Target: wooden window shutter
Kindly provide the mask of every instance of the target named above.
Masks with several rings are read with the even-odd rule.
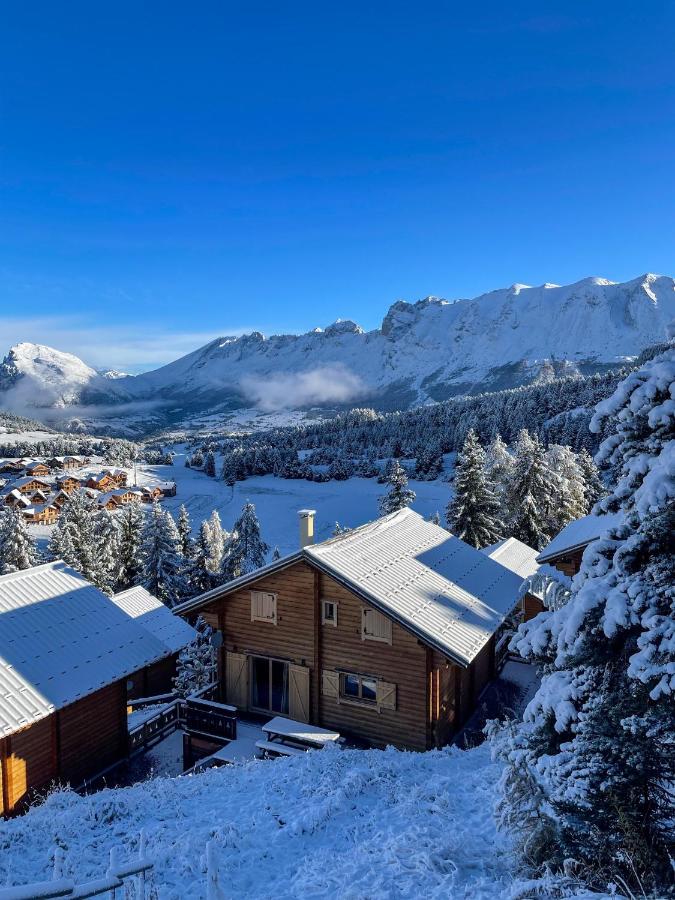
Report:
[[[291,718],[301,722],[310,723],[310,669],[305,666],[299,666],[290,664],[289,667],[289,714]]]
[[[276,623],[277,619],[276,594],[267,592],[257,591],[251,591],[251,621],[262,621]]]
[[[378,611],[362,607],[362,640],[375,640],[392,644],[392,623],[390,619]]]
[[[323,696],[337,700],[339,696],[340,676],[338,672],[327,670],[323,670],[322,675],[322,692]]]
[[[226,702],[231,705],[241,708],[247,708],[248,702],[247,656],[243,654],[228,652],[225,654],[226,660]]]
[[[396,710],[396,684],[377,680],[377,705],[379,709]]]

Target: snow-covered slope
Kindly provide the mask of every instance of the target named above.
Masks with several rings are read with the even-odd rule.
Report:
[[[499,767],[490,762],[488,747],[468,751],[450,750],[421,754],[386,751],[320,751],[294,758],[229,766],[192,777],[152,780],[127,789],[109,790],[87,797],[60,792],[24,817],[0,824],[0,883],[18,884],[45,878],[54,845],[63,849],[65,876],[85,880],[100,876],[106,869],[110,846],[120,846],[123,860],[136,856],[139,831],[145,829],[148,856],[156,862],[151,880],[160,898],[202,898],[206,896],[205,848],[210,839],[215,844],[223,896],[247,898],[406,898],[421,897],[492,898],[509,896],[513,887],[513,859],[507,839],[496,832],[492,812]]]
[[[387,410],[441,400],[453,395],[514,386],[557,373],[599,370],[639,354],[645,347],[664,340],[675,315],[675,281],[668,276],[645,275],[623,284],[592,277],[564,287],[548,284],[537,287],[516,285],[469,300],[447,301],[432,297],[412,304],[400,300],[389,309],[380,328],[366,333],[352,321],[338,321],[329,327],[300,335],[264,336],[257,332],[241,337],[222,337],[162,368],[141,375],[104,379],[75,358],[42,348],[22,344],[12,350],[0,372],[0,390],[8,388],[7,403],[24,379],[38,387],[35,405],[152,403],[154,421],[176,422],[206,411],[223,412],[246,408],[268,411],[315,408],[329,410],[359,403]],[[55,397],[54,404],[45,403],[44,383]]]

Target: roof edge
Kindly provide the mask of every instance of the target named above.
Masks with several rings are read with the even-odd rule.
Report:
[[[181,615],[201,609],[212,601],[221,598],[253,581],[282,569],[296,562],[306,559],[306,555],[302,549],[291,554],[235,579],[188,600],[174,606],[170,611],[177,615]]]

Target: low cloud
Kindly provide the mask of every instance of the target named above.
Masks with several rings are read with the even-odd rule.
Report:
[[[337,403],[347,403],[357,399],[366,393],[366,386],[360,378],[342,365],[330,365],[298,373],[274,373],[267,376],[251,376],[242,380],[241,388],[246,397],[254,403],[256,407],[265,412],[271,412],[279,410]]]

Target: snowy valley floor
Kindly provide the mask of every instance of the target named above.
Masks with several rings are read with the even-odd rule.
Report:
[[[104,873],[111,845],[124,846],[124,859],[135,852],[141,827],[146,830],[148,853],[155,861],[153,881],[160,898],[200,898],[205,896],[205,846],[212,837],[218,848],[220,880],[226,897],[255,898],[411,898],[416,897],[489,898],[513,896],[512,858],[506,838],[495,831],[492,812],[499,767],[491,762],[486,745],[467,752],[451,749],[421,754],[386,751],[325,751],[309,753],[298,758],[250,762],[177,779],[159,778],[122,790],[107,790],[85,798],[61,790],[23,817],[0,824],[0,885],[47,879],[54,846],[64,849],[66,872],[81,880]]]

